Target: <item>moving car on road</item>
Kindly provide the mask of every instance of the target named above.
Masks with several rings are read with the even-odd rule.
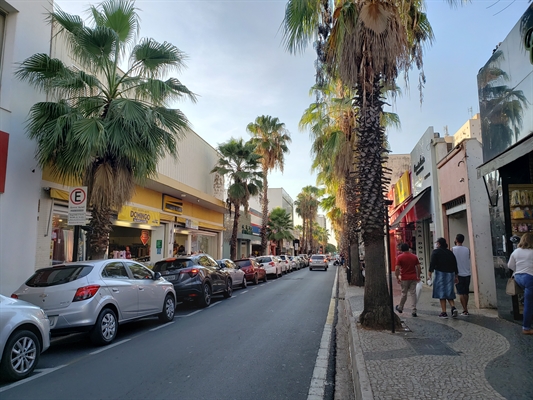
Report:
[[[309,264],[309,269],[312,271],[314,269],[320,268],[325,270],[326,272],[328,268],[328,262],[327,257],[323,254],[315,254],[310,257]]]
[[[88,331],[93,342],[102,345],[111,343],[115,339],[120,323],[157,314],[162,322],[168,322],[174,319],[176,295],[172,284],[161,278],[161,274],[152,271],[143,265],[130,260],[120,259],[110,259],[67,263],[37,270],[11,297],[27,301],[40,307],[45,311],[49,319],[52,334],[57,334]]]
[[[174,258],[169,258],[156,262],[152,270],[159,273],[167,280],[173,284],[178,300],[194,300],[198,306],[203,308],[209,306],[211,303],[213,295],[221,294],[226,298],[231,297],[233,292],[233,282],[230,274],[222,269],[212,257],[206,254],[199,254],[188,256],[181,256]]]
[[[0,378],[11,381],[18,380],[28,377],[32,373],[39,361],[40,356],[50,345],[50,322],[45,312],[39,307],[24,301],[10,298],[0,295]]]

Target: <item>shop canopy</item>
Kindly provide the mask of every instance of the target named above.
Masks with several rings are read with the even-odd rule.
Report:
[[[399,215],[390,225],[390,228],[396,228],[413,207],[423,198],[429,193],[430,188],[426,188],[416,197],[411,200],[411,201]]]

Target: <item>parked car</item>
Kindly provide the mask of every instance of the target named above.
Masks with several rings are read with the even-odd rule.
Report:
[[[252,282],[257,285],[261,279],[263,282],[267,282],[267,275],[265,269],[257,262],[255,258],[243,258],[245,259],[236,260],[234,261],[238,268],[240,268],[245,274],[247,281]]]
[[[275,276],[277,278],[282,276],[282,268],[277,257],[271,255],[267,256],[261,256],[256,258],[257,263],[258,263],[264,268],[267,275]]]
[[[312,272],[313,269],[321,268],[327,271],[328,267],[328,262],[327,257],[323,254],[315,254],[310,257],[309,264],[309,268]]]
[[[300,263],[298,259],[294,256],[288,256],[289,261],[293,270],[299,270],[300,268]]]
[[[280,260],[280,263],[282,267],[283,273],[287,273],[291,272],[291,267],[289,263],[289,261],[286,255],[279,255],[277,256]]]
[[[174,319],[176,300],[176,295],[172,284],[161,278],[161,274],[150,269],[134,261],[121,259],[108,259],[67,263],[37,270],[11,297],[27,301],[41,307],[48,315],[52,334],[88,331],[93,342],[102,345],[111,343],[116,337],[119,324],[147,316],[158,315],[162,322],[168,322]]]
[[[307,263],[304,257],[299,255],[297,256],[295,256],[295,258],[299,264],[299,269],[307,267]]]
[[[226,298],[231,297],[233,292],[233,282],[230,273],[223,270],[213,258],[206,254],[198,254],[189,256],[180,256],[166,259],[156,262],[153,269],[156,272],[160,272],[163,277],[174,285],[178,300],[195,301],[199,307],[206,307],[210,305],[212,300],[212,296],[221,294]]]
[[[0,377],[4,380],[13,381],[26,378],[32,373],[39,361],[40,356],[50,345],[50,322],[45,312],[39,307],[24,301],[15,299],[0,295]]]
[[[302,254],[299,256],[303,259],[305,267],[308,267],[309,265],[309,256],[306,254]]]
[[[234,287],[238,286],[242,288],[247,288],[247,282],[244,271],[238,268],[234,262],[229,259],[221,259],[216,261],[222,270],[229,273],[231,277],[232,281]]]

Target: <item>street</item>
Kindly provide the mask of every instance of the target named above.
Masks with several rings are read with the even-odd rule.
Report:
[[[84,335],[78,334],[53,339],[51,347],[43,354],[36,371],[30,378],[13,384],[1,383],[0,394],[1,400],[16,399],[215,399],[247,400],[252,399],[307,399],[309,389],[332,294],[336,268],[331,266],[326,272],[304,269],[285,275],[281,278],[234,291],[232,298],[215,297],[212,305],[205,309],[198,309],[186,304],[178,304],[175,321],[161,326],[155,317],[121,325],[115,343],[105,347],[94,347]]]

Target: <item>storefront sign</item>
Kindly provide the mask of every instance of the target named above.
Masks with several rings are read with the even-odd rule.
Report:
[[[403,174],[394,186],[395,190],[394,192],[395,198],[395,204],[396,206],[400,204],[406,200],[411,194],[411,189],[409,171],[405,171]]]
[[[87,193],[87,187],[75,187],[70,189],[69,198],[68,225],[86,225],[86,215]]]
[[[123,206],[118,215],[118,220],[123,221],[135,223],[146,224],[153,226],[160,226],[160,213],[135,207],[127,206]]]
[[[178,215],[181,215],[183,211],[183,202],[179,199],[166,195],[163,194],[162,201],[162,207],[163,211]]]
[[[150,238],[150,231],[146,230],[142,230],[141,233],[140,239],[143,245],[146,245],[148,242]]]

